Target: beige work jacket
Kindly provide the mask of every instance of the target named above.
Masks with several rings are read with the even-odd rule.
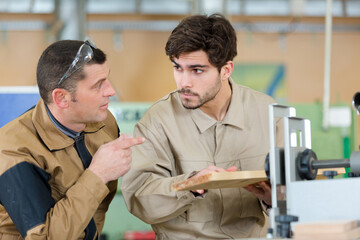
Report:
[[[156,233],[156,239],[222,239],[260,237],[260,233],[263,229],[265,220],[262,206],[254,195],[242,188],[215,189],[211,190],[204,196],[195,197],[190,191],[175,192],[171,187],[172,183],[187,179],[193,171],[198,171],[210,165],[215,165],[225,169],[234,165],[240,170],[263,170],[265,158],[270,149],[269,140],[268,105],[275,101],[267,95],[234,83],[231,79],[232,91],[231,102],[227,113],[223,121],[217,121],[210,117],[199,109],[194,110],[184,109],[176,91],[169,94],[153,105],[136,125],[134,135],[146,137],[146,142],[133,148],[133,160],[131,169],[122,180],[122,192],[129,211],[142,220],[150,224]]]
[[[0,182],[1,194],[14,194],[7,209],[0,205],[0,239],[22,239],[17,227],[26,233],[26,239],[62,239],[66,240],[77,239],[84,239],[85,235],[84,231],[93,217],[96,225],[95,230],[99,236],[104,223],[106,212],[110,203],[116,192],[117,180],[106,185],[93,173],[89,170],[85,170],[74,146],[74,141],[56,128],[49,118],[43,100],[40,100],[34,108],[0,129]],[[88,124],[85,130],[85,143],[92,156],[100,146],[118,137],[118,128],[115,120],[109,111],[108,118],[102,123]],[[38,189],[46,189],[45,185],[52,194],[40,204],[39,202],[32,203],[31,198],[42,200],[47,196]],[[9,215],[8,211],[13,213],[14,221]],[[20,208],[21,212],[17,213],[15,208]],[[48,205],[50,209],[41,209]],[[34,212],[41,215],[34,217]],[[37,219],[45,219],[38,223]],[[30,178],[26,179],[31,171]],[[14,224],[15,219],[18,226]]]

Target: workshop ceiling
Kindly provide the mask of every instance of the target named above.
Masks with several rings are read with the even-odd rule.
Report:
[[[113,14],[127,14],[131,13],[142,14],[175,14],[208,13],[220,12],[226,14],[236,15],[277,16],[325,16],[326,6],[326,0],[77,0],[86,2],[86,9],[87,13]],[[55,11],[55,7],[58,1],[74,1],[72,0],[0,0],[0,13],[51,13]],[[360,17],[360,0],[332,0],[333,16],[344,17]]]

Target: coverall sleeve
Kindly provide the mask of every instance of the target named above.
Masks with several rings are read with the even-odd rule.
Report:
[[[127,207],[130,212],[145,222],[150,224],[154,224],[166,221],[175,218],[189,209],[193,201],[202,200],[202,196],[196,197],[189,191],[175,191],[171,188],[173,183],[187,179],[191,173],[178,175],[179,169],[176,168],[175,160],[168,142],[166,135],[160,131],[150,130],[140,123],[137,123],[134,132],[134,136],[142,136],[147,139],[144,143],[133,148],[132,163],[130,171],[123,177],[121,189]]]

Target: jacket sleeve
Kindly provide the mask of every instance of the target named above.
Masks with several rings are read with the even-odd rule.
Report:
[[[42,169],[34,164],[27,162],[20,162],[9,168],[0,175],[0,202],[4,207],[24,239],[77,239],[81,237],[86,237],[83,239],[94,239],[98,233],[93,217],[99,206],[109,191],[108,187],[94,174],[89,170],[85,170],[76,183],[68,189],[64,197],[56,202],[52,197],[48,174]]]
[[[108,184],[108,189],[109,187],[110,192],[103,201],[100,205],[94,216],[95,223],[96,223],[99,234],[101,233],[104,225],[106,212],[108,211],[109,206],[115,195],[116,194],[118,181],[116,180],[117,181],[113,181]]]
[[[175,218],[189,209],[193,201],[202,200],[202,196],[196,197],[189,191],[180,191],[176,192],[172,188],[173,183],[187,179],[191,173],[178,175],[179,169],[177,169],[173,155],[167,139],[164,133],[148,130],[142,123],[137,123],[134,132],[134,136],[142,136],[146,138],[145,143],[134,147],[132,153],[132,163],[130,171],[123,177],[121,189],[127,207],[130,212],[145,222],[150,224],[154,224],[166,221]]]

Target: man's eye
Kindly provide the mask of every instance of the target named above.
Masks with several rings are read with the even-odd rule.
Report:
[[[180,66],[176,66],[175,64],[174,69],[177,70],[181,70],[181,67]]]
[[[200,69],[194,69],[194,72],[197,73],[202,73],[204,71]]]
[[[100,89],[103,85],[103,81],[98,82],[97,85],[96,83],[94,87],[97,89]]]

